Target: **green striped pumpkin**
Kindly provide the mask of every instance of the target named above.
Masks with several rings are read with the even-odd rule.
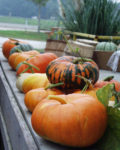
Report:
[[[19,43],[19,44],[11,49],[10,54],[10,55],[16,52],[23,51],[28,51],[33,50],[33,48],[30,44],[24,43]]]
[[[111,42],[99,42],[96,47],[96,50],[105,51],[116,51],[117,49],[117,45],[115,43]]]
[[[62,56],[64,57],[60,57],[49,63],[48,68],[47,66],[46,73],[48,78],[50,82],[54,84],[63,82],[62,83],[64,84],[60,86],[64,89],[73,89],[77,88],[82,89],[85,85],[86,84],[84,80],[77,76],[75,75],[79,75],[86,78],[87,79],[91,80],[92,84],[95,84],[99,77],[99,69],[96,63],[92,60],[84,58],[79,58],[72,56]]]

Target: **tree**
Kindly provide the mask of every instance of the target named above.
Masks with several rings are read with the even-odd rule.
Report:
[[[46,4],[49,0],[30,0],[33,1],[38,7],[38,32],[40,32],[40,14],[41,6],[45,6]]]

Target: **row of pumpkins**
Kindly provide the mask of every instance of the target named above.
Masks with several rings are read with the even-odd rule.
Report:
[[[72,56],[64,56],[58,58],[55,54],[51,53],[47,53],[41,54],[35,50],[27,43],[12,39],[10,39],[3,43],[2,50],[3,54],[8,60],[9,64],[13,70],[16,70],[16,74],[18,77],[16,83],[18,89],[25,94],[24,101],[27,108],[32,114],[31,120],[33,128],[37,134],[46,139],[63,145],[75,147],[85,147],[90,146],[98,141],[103,135],[106,129],[107,125],[107,114],[105,106],[97,100],[96,91],[100,88],[107,84],[114,83],[116,91],[120,92],[120,83],[114,80],[106,81],[99,81],[99,69],[97,65],[93,60],[85,58],[79,58]]]

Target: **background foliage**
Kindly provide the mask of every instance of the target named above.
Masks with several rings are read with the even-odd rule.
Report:
[[[64,3],[64,0],[63,3],[64,10],[65,16],[65,18],[61,18],[63,22],[63,23],[67,30],[73,31],[86,33],[98,35],[116,35],[120,30],[120,4],[113,2],[115,1],[109,0],[84,0],[84,7],[78,10],[74,7],[74,1],[69,1],[69,4]]]

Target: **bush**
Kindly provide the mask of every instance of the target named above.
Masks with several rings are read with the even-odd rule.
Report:
[[[120,4],[113,2],[115,1],[109,0],[84,0],[84,7],[80,9],[79,10],[75,8],[74,1],[72,1],[68,3],[63,2],[64,14],[65,12],[65,18],[61,18],[62,21],[66,29],[72,31],[98,35],[116,35],[120,30]]]

